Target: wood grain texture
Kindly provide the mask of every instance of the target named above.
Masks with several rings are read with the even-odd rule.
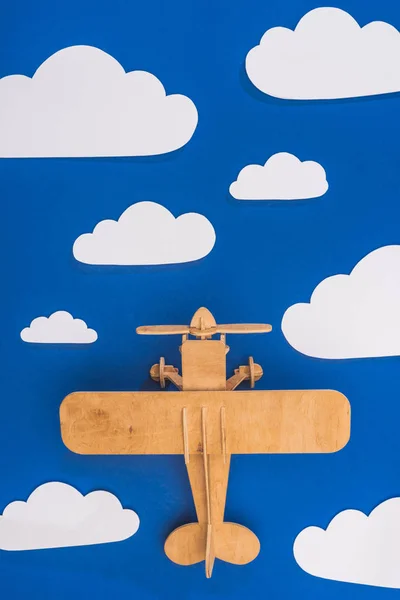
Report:
[[[212,525],[212,540],[214,557],[224,561],[238,565],[247,564],[256,558],[260,550],[260,543],[256,535],[249,529],[236,523],[223,522]],[[168,537],[165,543],[164,550],[169,559],[178,564],[188,566],[205,560],[205,552],[207,533],[207,523],[191,523],[175,529]]]
[[[221,454],[223,445],[221,430],[221,406],[225,408],[226,454],[271,453],[326,453],[338,451],[347,443],[350,433],[350,406],[347,399],[339,392],[328,390],[299,391],[232,391],[155,392],[79,392],[66,396],[60,408],[61,432],[64,443],[71,451],[83,454],[184,454],[184,443],[182,421],[182,409],[187,408],[188,454],[202,454],[201,407],[207,407],[207,441],[209,454]]]
[[[210,390],[225,390],[226,384],[226,347],[224,343],[218,340],[202,340],[201,342],[194,340],[189,340],[182,344],[181,350],[182,356],[182,373],[183,391]]]
[[[227,457],[226,463],[223,462],[223,456],[215,454],[208,456],[208,468],[212,491],[211,500],[211,510],[213,522],[222,522],[224,514],[229,473],[230,461],[230,457]],[[193,494],[198,522],[203,523],[207,523],[207,510],[206,491],[204,483],[203,456],[199,455],[190,455],[187,467],[190,484]]]

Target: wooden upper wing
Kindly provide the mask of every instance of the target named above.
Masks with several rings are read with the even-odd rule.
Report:
[[[202,418],[206,419],[207,453],[221,453],[225,449],[228,454],[271,453],[325,453],[334,452],[346,445],[350,434],[350,407],[346,398],[338,392],[327,390],[307,391],[240,391],[158,392],[77,392],[66,397],[60,408],[61,431],[64,443],[70,450],[82,454],[184,454],[184,422],[187,429],[188,450],[192,454],[203,453]]]
[[[234,454],[267,453],[330,453],[338,451],[346,445],[350,436],[350,405],[346,397],[340,393],[332,390],[298,390],[294,391],[280,391],[250,392],[244,392],[239,396],[226,404],[226,432],[228,452]]]

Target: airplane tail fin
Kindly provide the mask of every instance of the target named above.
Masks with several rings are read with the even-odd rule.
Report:
[[[225,522],[212,525],[193,523],[179,527],[169,535],[165,543],[165,551],[169,559],[178,564],[187,566],[206,560],[206,576],[210,578],[215,558],[231,563],[239,565],[247,564],[256,558],[260,549],[260,544],[257,536],[246,527],[231,522]]]

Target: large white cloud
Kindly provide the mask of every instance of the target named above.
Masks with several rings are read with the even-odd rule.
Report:
[[[309,356],[330,359],[376,357],[400,355],[400,245],[392,245],[379,248],[366,256],[356,265],[350,275],[340,274],[326,278],[317,286],[312,294],[310,303],[299,303],[288,308],[283,317],[282,330],[288,342],[297,350]]]
[[[12,75],[0,79],[0,157],[54,157],[133,156],[156,155],[176,150],[188,142],[194,133],[198,119],[196,107],[188,97],[176,94],[167,96],[161,82],[153,74],[143,71],[126,72],[116,59],[99,49],[91,46],[72,46],[59,51],[48,58],[37,70],[32,78],[21,75]]]
[[[47,317],[41,316],[34,319],[31,323],[29,327],[24,328],[21,332],[21,339],[26,342],[37,343],[66,343],[81,344],[92,343],[96,341],[98,336],[96,331],[87,327],[86,323],[80,319],[73,318],[71,314],[65,311],[58,311]]]
[[[289,153],[283,152],[271,156],[263,166],[255,164],[245,166],[240,172],[236,181],[230,185],[230,192],[233,197],[242,200],[288,200],[314,198],[324,195],[328,188],[325,170],[320,164],[314,161],[306,161],[302,162],[295,156]]]
[[[182,263],[196,260],[205,256],[210,252],[214,245],[216,236],[212,225],[205,216],[197,213],[185,213],[176,218],[163,206],[153,202],[137,202],[124,211],[118,221],[110,220],[104,220],[97,224],[93,232],[84,234],[78,237],[73,246],[74,257],[79,261],[87,264],[100,265],[148,265]]]
[[[95,491],[84,496],[72,486],[59,482],[50,482],[37,487],[26,501],[15,501],[7,505],[0,517],[0,549],[13,551],[89,545],[120,541],[128,538],[135,534],[139,526],[139,518],[133,510],[125,509],[114,495],[105,491]]]
[[[359,97],[400,91],[400,35],[396,28],[385,22],[372,22],[361,28],[351,15],[341,9],[325,7],[310,11],[301,19],[294,31],[283,27],[276,27],[266,31],[259,45],[251,49],[246,58],[246,71],[253,84],[262,91],[272,96],[287,99],[327,99]]]
[[[357,510],[346,510],[336,515],[326,530],[312,526],[301,531],[294,543],[294,556],[300,567],[309,574],[326,579],[390,588],[400,588],[400,571],[399,567],[400,547],[400,498],[396,497],[381,503],[368,516]]]

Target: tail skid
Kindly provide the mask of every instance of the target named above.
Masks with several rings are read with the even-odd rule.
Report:
[[[208,524],[207,527],[206,541],[205,564],[205,568],[206,578],[211,578],[214,564],[215,560],[214,541],[214,536],[213,538],[214,531],[214,527],[212,524]]]
[[[206,577],[211,577],[215,558],[237,565],[245,565],[256,558],[260,549],[260,544],[258,538],[251,530],[238,524],[227,522],[222,522],[217,524],[193,523],[179,527],[170,534],[165,543],[165,551],[169,559],[177,564],[186,566],[206,561]]]

